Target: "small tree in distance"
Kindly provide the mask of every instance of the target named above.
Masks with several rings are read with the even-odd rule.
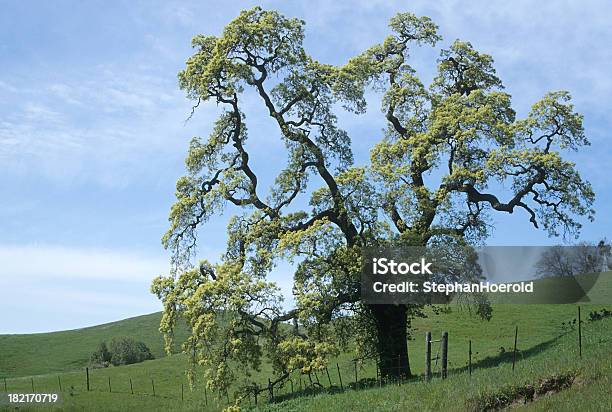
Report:
[[[105,367],[109,366],[111,359],[111,355],[105,342],[101,342],[96,350],[90,357],[90,365]]]
[[[556,246],[547,249],[542,255],[536,265],[537,273],[540,277],[571,277],[579,275],[601,272],[607,272],[610,268],[610,245],[604,238],[598,244],[583,242],[570,247]]]
[[[111,365],[116,366],[137,363],[147,360],[154,359],[154,357],[146,344],[129,337],[115,337],[110,340],[109,348],[105,342],[101,342],[96,350],[90,357],[90,363],[92,366],[107,367]]]
[[[110,350],[109,350],[111,357],[110,361],[114,366],[125,365],[142,362],[146,360],[154,359],[154,358],[149,348],[144,343],[128,337],[114,337],[109,344]]]
[[[362,355],[375,354],[384,377],[411,376],[407,342],[410,319],[422,313],[420,305],[364,305],[360,298],[361,248],[368,246],[429,246],[437,244],[477,244],[489,235],[488,217],[495,212],[522,215],[534,226],[555,235],[575,235],[581,227],[577,217],[593,218],[593,191],[563,154],[589,144],[582,127],[582,116],[574,112],[568,92],[551,92],[535,103],[526,118],[518,119],[489,56],[475,50],[469,42],[457,41],[441,51],[436,76],[429,86],[424,85],[408,62],[411,47],[435,44],[441,39],[431,19],[401,12],[390,20],[392,35],[340,66],[319,63],[303,48],[304,22],[257,8],[242,12],[218,37],[199,35],[193,38],[194,53],[179,76],[180,86],[197,105],[204,101],[215,101],[223,110],[209,138],[193,137],[186,160],[187,174],[176,182],[176,201],[170,212],[170,227],[162,241],[172,252],[172,274],[155,279],[151,289],[165,304],[161,330],[166,333],[168,350],[177,318],[185,318],[192,332],[183,347],[194,363],[204,367],[209,385],[223,392],[238,378],[248,379],[248,368],[258,369],[264,355],[273,363],[275,386],[297,369],[305,373],[325,367],[329,358],[354,341]],[[242,108],[249,93],[256,95],[285,146],[286,162],[271,186],[264,189],[253,166],[249,146],[264,144],[256,128],[247,133],[247,118]],[[354,165],[349,134],[338,126],[336,111],[341,107],[358,115],[366,110],[366,91],[373,89],[382,95],[382,112],[388,128],[372,150],[369,164]],[[199,228],[229,206],[238,212],[228,224],[228,244],[221,262],[193,264]],[[281,259],[295,259],[296,271],[285,275],[292,279],[296,308],[284,310],[280,291],[266,276]]]

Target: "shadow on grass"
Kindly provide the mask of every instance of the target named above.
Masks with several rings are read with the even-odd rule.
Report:
[[[512,364],[514,357],[513,348],[506,350],[494,356],[489,356],[472,363],[472,370],[486,368],[492,368],[500,366],[504,364]],[[517,348],[516,357],[517,362],[537,355],[556,345],[559,340],[570,332],[564,332],[564,333],[524,350]],[[449,373],[460,373],[467,372],[469,368],[467,365],[461,367],[449,369]]]
[[[318,384],[310,385],[304,388],[298,389],[291,393],[287,393],[275,395],[272,402],[277,403],[292,399],[326,393],[331,394],[355,390],[409,384],[424,383],[424,375],[414,375],[399,382],[397,380],[381,381],[375,378],[362,378],[357,383],[352,382],[342,388],[335,385],[328,387]],[[513,353],[512,348],[494,356],[489,356],[472,363],[472,371],[479,369],[495,368],[513,362]],[[570,332],[568,331],[550,339],[523,350],[517,348],[516,361],[521,361],[537,355],[548,350],[552,347],[556,345],[559,340]],[[467,365],[461,367],[449,368],[449,375],[461,373],[467,373],[468,369]],[[434,372],[432,378],[439,379],[440,370]],[[269,399],[265,399],[263,403],[268,403]]]

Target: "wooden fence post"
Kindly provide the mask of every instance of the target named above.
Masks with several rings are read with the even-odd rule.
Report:
[[[59,375],[58,376],[58,381],[59,391],[62,392],[62,390],[61,379]]]
[[[340,383],[341,389],[342,391],[343,389],[343,385],[339,365],[337,362],[337,369]]]
[[[109,393],[112,393],[111,383],[111,379],[109,375],[108,377],[108,383],[109,389]]]
[[[207,395],[207,391],[206,384],[204,386],[205,403],[205,405],[208,405]],[[257,400],[257,394],[256,396],[256,402]]]
[[[86,385],[87,391],[90,391],[90,385],[89,374],[89,370],[87,366],[86,368]]]
[[[582,307],[578,306],[578,328],[579,348],[579,356],[582,357],[582,342],[581,323],[581,308]]]
[[[181,385],[181,400],[184,401],[184,386],[182,382]]]
[[[133,389],[132,379],[130,378],[129,377],[130,387],[131,392],[132,396],[134,394]]]
[[[471,377],[472,373],[472,342],[473,341],[469,340],[468,360],[468,366],[469,374]]]
[[[427,332],[426,335],[425,342],[426,340],[426,363],[425,376],[425,380],[428,381],[431,379],[431,332]]]
[[[329,385],[331,388],[332,384],[329,372],[327,367],[325,368],[328,379]]]
[[[512,371],[516,370],[515,369],[516,357],[517,346],[518,328],[518,324],[515,328],[515,334],[514,343],[513,356]]]
[[[7,389],[7,382],[5,377],[4,380],[4,391],[7,392],[8,392]]]
[[[445,379],[447,378],[448,368],[448,332],[443,332],[441,345],[442,344],[441,352],[442,360],[442,378]]]
[[[32,377],[31,379],[31,383],[32,393],[35,393],[34,386],[34,382]]]
[[[152,388],[153,392],[153,396],[155,397],[156,396],[155,391],[154,381],[155,380],[151,379]]]

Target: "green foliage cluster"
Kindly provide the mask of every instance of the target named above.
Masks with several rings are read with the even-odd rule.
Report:
[[[596,310],[589,312],[588,317],[590,321],[596,321],[604,319],[610,317],[612,317],[612,311],[604,308],[600,310]]]
[[[93,366],[97,366],[106,367],[110,365],[111,361],[111,355],[105,342],[101,342],[96,350],[91,354],[90,359],[90,364]]]
[[[113,337],[108,347],[105,342],[101,342],[95,352],[93,352],[90,358],[90,364],[97,366],[106,367],[110,365],[117,366],[138,363],[155,358],[146,344],[129,337]]]

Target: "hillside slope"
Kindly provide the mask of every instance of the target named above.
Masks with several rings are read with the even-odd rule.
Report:
[[[301,396],[296,399],[269,406],[271,410],[292,410],[297,411],[320,410],[411,410],[414,401],[422,410],[435,410],[438,406],[451,410],[463,410],[469,401],[485,392],[494,393],[509,384],[536,381],[539,377],[576,369],[586,372],[580,379],[594,379],[595,384],[578,386],[567,391],[579,398],[589,398],[591,402],[610,401],[606,386],[610,378],[612,352],[612,318],[594,322],[588,321],[588,313],[599,306],[583,305],[583,360],[577,357],[577,329],[574,322],[577,312],[576,305],[495,305],[492,321],[478,320],[456,306],[448,313],[413,319],[413,340],[409,342],[413,374],[422,375],[424,366],[424,332],[431,331],[436,339],[444,331],[449,331],[449,380],[444,382],[437,379],[430,386],[416,383],[357,391],[350,390],[336,395]],[[61,380],[65,405],[71,410],[125,410],[129,407],[138,410],[200,410],[215,411],[228,402],[225,396],[218,400],[209,390],[207,399],[201,380],[190,392],[185,373],[187,366],[185,355],[175,355],[132,365],[90,370],[91,392],[86,391],[84,370],[49,374],[42,376],[7,379],[8,390],[12,392],[30,392],[33,384],[36,392],[57,391]],[[345,387],[353,381],[354,372],[353,353],[346,353],[331,362],[331,381],[336,387],[339,383],[335,367],[337,362],[342,372]],[[273,376],[269,363],[264,362],[260,371],[247,378],[239,365],[232,365],[239,381],[245,380],[265,385],[268,378]],[[125,321],[140,323],[132,333],[143,335],[145,320],[151,321],[149,329],[155,331],[158,313]],[[374,361],[368,361],[359,367],[359,378],[374,378],[376,374]],[[519,326],[517,371],[512,375],[511,366],[515,326]],[[466,377],[468,340],[472,340],[474,372],[472,379]],[[94,337],[114,329],[108,325],[101,325]],[[127,324],[116,328],[122,334],[130,332]],[[280,390],[281,397],[290,394],[290,386]],[[327,375],[319,375],[324,386],[328,386]],[[293,379],[297,389],[300,377],[293,373]],[[67,368],[57,358],[53,363],[63,368]],[[64,361],[72,358],[67,354],[61,354]],[[184,389],[184,403],[181,399],[181,384]],[[567,399],[568,394],[558,394],[559,398]],[[14,365],[20,357],[12,356]],[[439,348],[434,345],[433,351],[436,355]],[[59,357],[62,348],[55,348]],[[153,398],[153,380],[156,394]],[[306,383],[307,375],[301,378]]]
[[[121,336],[128,336],[147,344],[156,358],[163,357],[163,339],[158,330],[161,317],[161,313],[153,313],[96,326],[59,332],[28,334],[0,335],[0,378],[7,377],[15,377],[69,371],[81,368],[87,365],[90,355],[101,341],[109,342],[112,337]],[[179,335],[184,335],[184,329],[180,329]]]

